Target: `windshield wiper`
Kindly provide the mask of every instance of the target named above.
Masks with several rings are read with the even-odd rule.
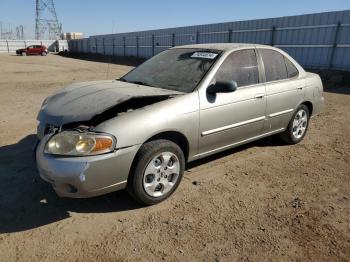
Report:
[[[145,82],[141,81],[131,81],[128,83],[133,83],[138,85],[142,85],[154,87],[154,86],[151,85]]]
[[[131,83],[139,85],[143,85],[147,86],[154,87],[156,86],[153,86],[145,82],[141,81],[127,81],[127,80],[123,78],[119,78],[118,80],[124,82]]]

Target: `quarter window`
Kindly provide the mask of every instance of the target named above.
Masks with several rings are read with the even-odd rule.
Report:
[[[278,52],[274,50],[266,49],[259,49],[259,51],[262,57],[264,64],[266,80],[267,82],[272,81],[280,80],[288,78],[288,75],[284,58],[284,56]]]
[[[295,66],[289,59],[285,57],[285,62],[287,70],[288,78],[291,78],[297,76],[299,74],[298,70]]]
[[[246,50],[242,50],[236,51],[229,55],[220,67],[216,74],[215,79],[217,81],[222,81],[227,82],[232,80],[237,82],[238,87],[243,86],[251,85],[259,83],[259,74],[256,55],[255,51],[252,49],[248,49]]]

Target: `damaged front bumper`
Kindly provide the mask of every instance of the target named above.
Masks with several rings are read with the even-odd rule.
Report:
[[[57,156],[44,153],[44,148],[51,135],[46,135],[39,143],[36,150],[36,159],[38,170],[42,179],[51,184],[58,195],[62,197],[83,198],[92,197],[123,189],[126,187],[129,173],[133,160],[140,146],[140,144],[117,150],[111,153],[101,155],[81,157],[77,157]]]

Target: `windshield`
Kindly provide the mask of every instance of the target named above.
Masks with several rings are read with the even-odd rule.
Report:
[[[181,49],[171,49],[163,52],[153,57],[142,64],[121,78],[120,80],[133,83],[168,89],[187,93],[192,92],[219,56],[220,52],[221,51],[215,50],[191,49],[183,48]]]

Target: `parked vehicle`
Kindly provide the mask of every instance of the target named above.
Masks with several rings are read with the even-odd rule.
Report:
[[[66,197],[91,197],[126,188],[139,203],[146,205],[155,204],[169,197],[178,186],[184,173],[186,163],[265,137],[277,134],[288,144],[295,144],[300,142],[306,134],[311,116],[317,115],[321,111],[324,102],[322,81],[317,74],[307,72],[292,58],[281,50],[270,46],[243,44],[200,44],[172,48],[155,56],[117,80],[99,81],[73,84],[49,97],[44,101],[38,116],[38,136],[40,140],[36,150],[37,165],[41,178],[52,184],[58,195]]]
[[[40,55],[45,56],[49,53],[47,47],[42,45],[32,45],[25,48],[16,50],[16,54],[19,55],[25,56],[28,55]]]

